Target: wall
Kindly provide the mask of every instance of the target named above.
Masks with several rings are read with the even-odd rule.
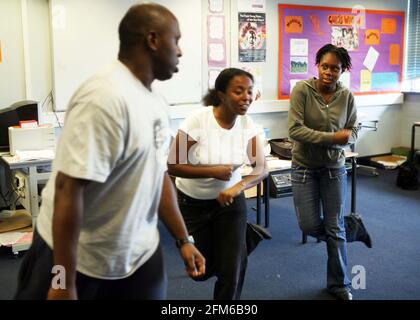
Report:
[[[0,109],[8,106],[18,100],[24,98],[25,94],[25,79],[23,59],[22,23],[21,22],[21,10],[20,1],[16,0],[6,1],[2,0],[0,3],[0,36],[2,55],[2,61],[0,64]]]
[[[226,21],[231,21],[228,34],[231,44],[228,50],[230,65],[240,67],[250,65],[261,69],[262,95],[261,101],[254,102],[249,112],[252,118],[263,127],[270,129],[271,138],[287,137],[287,120],[288,100],[280,101],[276,100],[277,96],[278,44],[278,12],[277,3],[290,4],[332,6],[331,1],[323,0],[314,1],[302,0],[296,0],[266,1],[267,47],[266,62],[262,63],[242,64],[238,62],[238,34],[237,0],[232,0],[229,7],[225,8]],[[375,96],[360,96],[356,97],[360,120],[378,120],[378,131],[374,132],[363,130],[360,134],[356,147],[356,151],[363,156],[386,153],[390,152],[391,148],[400,144],[401,121],[403,97],[396,95],[377,95]],[[375,0],[359,1],[345,0],[333,5],[349,8],[362,4],[367,9],[372,9],[398,11],[406,11],[407,0],[399,1],[383,1]],[[172,130],[176,131],[181,119],[195,107],[188,108],[174,107],[172,113],[173,120]],[[203,11],[207,11],[207,0],[203,0]],[[206,78],[202,83],[208,83]]]
[[[0,109],[7,107],[17,101],[26,99],[40,101],[42,102],[51,90],[51,62],[49,33],[48,0],[0,0],[0,38],[2,49],[3,60],[0,64]]]
[[[403,146],[411,147],[411,134],[412,124],[415,122],[420,122],[420,94],[416,94],[405,94],[405,100],[404,105],[402,109],[400,125],[401,129],[401,135],[400,144]],[[415,143],[415,147],[420,150],[420,129],[418,126],[416,129]]]
[[[3,63],[0,64],[0,74],[8,77],[0,76],[0,108],[5,107],[16,101],[29,98],[42,102],[51,90],[51,59],[48,11],[48,0],[0,0],[0,41],[2,41]],[[250,111],[251,116],[264,127],[270,128],[271,137],[283,137],[287,135],[286,121],[287,117],[288,101],[279,101],[275,100],[277,93],[277,61],[278,33],[277,6],[279,2],[305,5],[312,5],[331,6],[331,1],[323,0],[306,1],[298,0],[284,0],[280,1],[266,0],[267,28],[267,61],[263,63],[256,63],[261,69],[263,87],[262,96],[262,101],[255,102]],[[362,98],[358,104],[359,111],[368,119],[379,119],[379,130],[375,132],[362,132],[356,148],[363,155],[368,155],[389,152],[392,146],[405,144],[409,136],[406,129],[411,117],[418,114],[415,103],[410,100],[403,106],[400,97],[392,97],[393,101],[391,106],[387,105],[390,99],[386,96],[371,98],[376,101],[367,103]],[[237,60],[237,25],[236,0],[224,0],[226,21],[230,21],[230,27],[227,31],[227,41],[232,44],[227,50],[230,65],[241,65],[233,63]],[[378,0],[356,1],[345,0],[340,2],[339,6],[350,7],[361,3],[368,9],[392,10],[405,11],[407,0],[399,1],[382,1]],[[171,108],[174,121],[172,127],[175,132],[183,117],[198,106],[180,106]],[[25,31],[21,20],[22,14],[22,3],[26,4],[27,22]],[[202,17],[206,18],[208,1],[202,0]],[[203,69],[206,70],[206,50],[203,50]],[[25,66],[24,47],[24,42],[27,47],[28,58]],[[207,83],[206,72],[203,72],[203,83]],[[206,45],[206,40],[203,35],[202,45]],[[29,79],[25,79],[25,73],[30,75]],[[206,25],[203,19],[203,31]]]

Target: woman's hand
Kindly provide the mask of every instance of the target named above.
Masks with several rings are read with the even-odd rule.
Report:
[[[239,195],[243,190],[242,184],[237,184],[227,189],[221,191],[217,199],[217,200],[223,208],[224,207],[228,206],[233,203],[235,197]]]
[[[351,135],[351,130],[346,129],[342,129],[342,130],[335,132],[334,136],[334,140],[335,144],[344,145],[346,145],[348,142]]]
[[[231,179],[234,168],[232,165],[219,165],[221,166],[216,166],[212,168],[212,175],[211,173],[212,178],[213,178],[224,181],[228,181]]]

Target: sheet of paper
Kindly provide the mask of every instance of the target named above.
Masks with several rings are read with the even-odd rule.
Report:
[[[53,150],[41,150],[27,151],[17,150],[16,153],[15,157],[14,157],[16,161],[22,161],[37,160],[41,160],[45,159],[49,160],[53,160],[55,156],[55,151]]]
[[[389,53],[390,51],[390,56],[389,61],[390,65],[399,65],[400,63],[400,45],[398,44],[392,44],[391,43]]]
[[[6,232],[4,233],[0,233],[0,246],[9,246],[14,244],[20,239],[24,236],[24,233],[18,232]]]
[[[348,88],[349,90],[350,88],[350,72],[346,71],[347,72],[342,73],[341,77],[340,75],[340,80],[344,86]]]
[[[220,40],[224,38],[224,17],[222,16],[209,16],[208,21],[209,33],[209,39],[214,40]]]
[[[370,47],[366,56],[364,60],[363,65],[366,66],[367,69],[372,72],[374,68],[379,57],[379,53],[375,48],[371,47]]]
[[[290,39],[290,56],[308,56],[308,39]]]
[[[267,165],[269,169],[290,169],[291,167],[291,160],[284,160],[278,159],[276,160],[271,160],[267,161]]]
[[[219,13],[223,11],[223,4],[224,4],[223,0],[209,0],[209,11],[213,13]]]
[[[210,43],[209,46],[209,60],[212,61],[219,62],[224,60],[225,56],[225,52],[223,44],[219,43]]]
[[[238,6],[238,12],[265,12],[266,8],[266,0],[238,0],[237,4]]]
[[[360,91],[363,92],[367,92],[371,91],[372,83],[372,73],[368,70],[361,70],[360,73]]]

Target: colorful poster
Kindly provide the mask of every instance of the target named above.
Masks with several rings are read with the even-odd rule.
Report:
[[[390,47],[389,52],[390,56],[389,63],[391,65],[399,65],[400,63],[400,46],[397,44],[391,44]]]
[[[286,16],[284,19],[284,29],[285,33],[302,33],[303,31],[303,23],[302,16]]]
[[[331,43],[337,46],[342,47],[343,47],[349,51],[353,51],[358,49],[359,47],[359,40],[358,29],[356,28],[350,27],[335,26],[331,27]]]
[[[239,13],[238,19],[239,23],[239,33],[238,37],[239,47],[239,62],[265,62],[266,58],[266,18],[265,13]]]
[[[394,19],[387,18],[383,18],[381,22],[381,33],[386,34],[395,34],[396,30],[396,20]]]
[[[298,56],[294,57],[290,57],[290,73],[293,74],[304,74],[308,72],[308,57],[303,57]]]
[[[379,30],[378,30],[368,29],[370,30],[365,30],[365,45],[379,45],[380,43],[380,34]]]

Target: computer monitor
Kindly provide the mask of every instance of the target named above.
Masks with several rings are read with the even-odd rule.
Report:
[[[8,128],[11,126],[15,126],[19,125],[19,121],[28,120],[35,120],[39,122],[40,116],[39,112],[38,102],[34,101],[19,101],[8,107],[0,110],[0,151],[9,151],[9,145]]]

